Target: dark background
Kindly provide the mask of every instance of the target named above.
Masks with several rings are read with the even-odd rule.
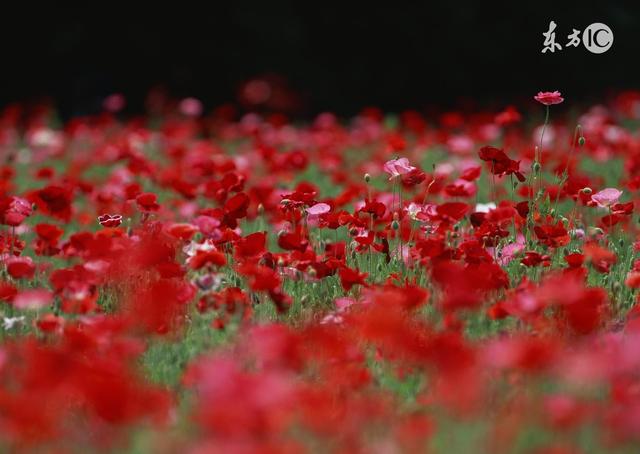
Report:
[[[640,87],[640,2],[516,1],[509,3],[462,0],[439,2],[323,2],[263,0],[192,6],[184,4],[156,5],[139,11],[101,2],[65,10],[55,5],[45,7],[28,5],[17,12],[6,11],[0,19],[0,106],[15,101],[53,100],[66,116],[96,112],[104,96],[117,91],[127,95],[129,113],[141,112],[148,89],[161,84],[172,96],[198,96],[208,109],[222,103],[237,101],[243,81],[262,76],[296,94],[295,102],[284,110],[303,117],[328,109],[347,116],[368,105],[394,111],[431,106],[447,108],[476,103],[485,106],[528,99],[539,90],[560,90],[568,99],[586,101],[598,100],[611,91]],[[613,47],[603,55],[592,54],[584,48],[563,48],[573,27],[581,30],[594,21],[610,25],[615,37]],[[551,19],[558,24],[556,39],[564,50],[542,54],[543,40]]]

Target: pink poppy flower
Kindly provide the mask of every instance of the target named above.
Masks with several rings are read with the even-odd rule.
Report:
[[[334,303],[336,307],[336,310],[328,314],[321,320],[320,324],[341,324],[344,320],[342,314],[348,310],[352,305],[356,304],[356,301],[351,298],[345,297],[335,299]]]
[[[115,93],[106,97],[103,102],[103,108],[107,111],[112,113],[116,113],[120,111],[124,108],[126,104],[126,100],[123,94],[119,93]]]
[[[334,301],[335,307],[336,305],[337,310],[341,312],[344,311],[351,306],[357,302],[351,298],[345,297],[341,297],[343,298],[338,298]]]
[[[185,98],[180,102],[179,107],[180,112],[184,115],[190,117],[197,117],[201,115],[203,111],[203,107],[201,101],[195,98]]]
[[[306,209],[307,213],[311,216],[318,216],[325,213],[329,212],[331,208],[329,204],[323,203],[318,203]]]
[[[410,172],[416,168],[411,166],[407,158],[399,158],[387,161],[384,165],[384,171],[391,175],[390,176],[389,180],[399,176]]]
[[[616,203],[617,203],[623,192],[617,189],[613,188],[607,188],[602,190],[597,193],[592,195],[592,199],[599,207],[607,208]]]
[[[323,203],[318,203],[306,209],[307,214],[308,212],[307,220],[309,228],[314,228],[318,226],[320,220],[320,216],[329,212],[331,209],[330,205]]]
[[[19,197],[11,197],[3,202],[2,208],[4,212],[0,212],[0,221],[4,224],[15,227],[19,226],[32,212],[32,206],[27,200]]]
[[[13,299],[13,305],[18,309],[40,309],[49,305],[53,299],[53,295],[50,291],[41,289],[36,289],[32,290],[27,290],[20,293]]]
[[[552,92],[540,92],[533,98],[537,101],[547,106],[562,103],[564,99],[559,91]]]
[[[208,216],[198,216],[193,220],[193,224],[205,235],[211,235],[221,224],[219,220],[215,218]]]
[[[506,266],[515,258],[517,254],[523,251],[525,247],[525,239],[523,235],[518,235],[516,242],[508,244],[502,248],[499,260],[498,261],[501,266]]]

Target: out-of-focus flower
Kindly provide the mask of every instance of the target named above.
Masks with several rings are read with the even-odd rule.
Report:
[[[179,109],[182,114],[189,117],[197,117],[201,115],[203,111],[203,107],[201,101],[193,97],[189,97],[182,100],[179,105]]]
[[[17,316],[19,317],[3,317],[2,324],[5,331],[11,330],[14,326],[24,321],[26,317],[22,316]]]
[[[18,257],[10,257],[5,260],[6,268],[9,275],[15,279],[22,279],[24,278],[29,279],[33,277],[35,273],[35,265],[30,257],[26,256],[22,256]]]
[[[483,213],[487,213],[491,210],[496,209],[496,204],[492,202],[487,202],[489,203],[477,203],[475,208],[475,212]]]
[[[496,115],[495,122],[499,125],[503,126],[519,122],[521,119],[521,115],[513,106],[509,106],[503,111]]]
[[[53,295],[50,291],[41,289],[36,289],[32,290],[28,290],[18,293],[14,299],[12,304],[18,309],[30,309],[35,310],[40,309],[50,304],[53,299]]]
[[[141,210],[146,211],[156,211],[159,209],[159,205],[157,202],[157,198],[156,194],[152,193],[142,193],[136,197],[136,201]]]
[[[123,94],[119,93],[115,93],[106,97],[103,102],[103,108],[107,111],[112,113],[116,113],[120,111],[124,108],[126,104],[126,100]]]

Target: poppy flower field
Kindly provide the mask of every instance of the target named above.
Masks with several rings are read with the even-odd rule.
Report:
[[[573,102],[558,92],[540,92],[522,106],[427,115],[411,110],[392,116],[372,107],[347,120],[326,112],[303,124],[277,114],[239,114],[227,105],[205,114],[198,99],[187,99],[130,120],[117,115],[119,97],[111,98],[103,114],[60,122],[50,108],[7,107],[0,116],[0,452],[236,453],[375,452],[580,454],[638,452],[640,439],[640,254],[638,202],[640,194],[640,92],[624,92],[593,106]]]

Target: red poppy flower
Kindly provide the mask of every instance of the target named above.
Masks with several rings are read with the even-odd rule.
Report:
[[[481,167],[479,166],[470,166],[472,167],[468,167],[461,173],[460,178],[467,181],[473,181],[477,180],[480,176],[481,172]]]
[[[520,262],[526,266],[531,267],[539,265],[539,264],[543,264],[543,266],[549,266],[551,259],[549,255],[543,255],[537,252],[533,251],[525,251],[525,257]]]
[[[345,291],[349,291],[355,285],[359,285],[368,286],[365,280],[368,275],[367,273],[361,273],[356,268],[355,270],[347,267],[344,267],[339,270],[339,275],[341,284]]]
[[[495,121],[498,125],[505,126],[511,124],[520,122],[521,118],[522,118],[520,114],[513,106],[508,106],[505,110],[501,112],[495,117]]]
[[[409,188],[416,186],[420,184],[426,180],[426,174],[420,168],[415,168],[407,173],[401,174],[401,180],[404,187]]]
[[[437,215],[443,220],[450,222],[456,222],[462,219],[469,209],[469,207],[467,204],[460,202],[449,202],[438,206],[436,209]]]
[[[34,276],[35,272],[35,265],[30,257],[9,257],[5,262],[7,267],[7,271],[12,278],[19,279],[30,279]]]
[[[99,215],[98,220],[99,224],[104,227],[111,228],[117,227],[121,224],[122,220],[122,216],[118,214],[112,215],[108,214],[104,214],[100,216]]]
[[[44,333],[50,333],[59,332],[64,325],[65,319],[52,313],[47,313],[42,316],[36,320],[35,324],[38,329]]]
[[[190,240],[193,236],[199,229],[194,225],[186,223],[177,223],[171,225],[167,228],[167,232],[172,236],[179,239],[186,241]]]
[[[230,228],[235,228],[237,225],[237,220],[247,216],[247,212],[250,202],[249,196],[245,193],[241,192],[227,200],[224,205],[224,216],[223,223],[225,224]]]
[[[560,221],[555,224],[549,223],[548,224],[538,225],[534,226],[534,231],[539,240],[544,244],[551,247],[556,247],[563,246],[569,243],[570,239],[567,231]]]
[[[278,236],[278,246],[285,250],[295,250],[303,252],[307,249],[308,242],[300,233],[296,232],[292,232],[290,233],[283,233]]]
[[[37,206],[39,210],[45,214],[50,215],[66,222],[70,219],[72,213],[71,208],[73,200],[73,192],[72,188],[65,186],[50,185],[40,190],[31,193],[29,197]]]
[[[0,281],[0,301],[4,301],[6,302],[11,301],[18,291],[16,287],[10,283],[4,281]]]
[[[529,202],[525,201],[521,201],[523,202],[518,202],[516,205],[516,209],[521,218],[526,219],[529,213]]]
[[[582,266],[586,257],[582,254],[578,253],[574,253],[565,256],[564,259],[571,268],[577,268]]]
[[[358,211],[372,215],[376,218],[381,218],[385,215],[386,207],[383,203],[375,201],[370,201],[367,199],[365,199],[365,205]]]
[[[64,232],[61,228],[55,225],[42,223],[35,226],[35,231],[38,237],[34,249],[36,254],[50,256],[57,254],[60,250],[58,243]]]
[[[157,201],[157,194],[147,192],[140,194],[136,197],[136,202],[139,208],[143,211],[157,211],[160,207]]]
[[[520,182],[525,182],[525,177],[519,170],[519,161],[510,160],[503,150],[490,146],[481,147],[479,154],[480,159],[491,164],[490,170],[493,174],[498,176],[507,175],[515,175]]]
[[[256,232],[236,241],[235,246],[237,256],[243,258],[255,257],[256,256],[261,255],[265,252],[266,238],[266,232]]]
[[[281,279],[275,270],[261,265],[257,265],[253,263],[245,263],[237,268],[238,273],[249,278],[249,286],[254,291],[272,291],[279,287],[281,283]]]
[[[452,197],[471,197],[475,195],[477,190],[476,185],[472,182],[466,180],[460,179],[452,183],[447,185],[444,189],[446,194]]]
[[[58,244],[57,243],[64,232],[61,228],[56,225],[42,223],[35,225],[35,231],[38,236],[38,238],[52,245]]]
[[[226,256],[221,252],[213,250],[208,251],[198,251],[195,256],[191,257],[188,262],[190,267],[193,269],[200,269],[205,266],[211,265],[219,267],[223,266],[227,263]]]

